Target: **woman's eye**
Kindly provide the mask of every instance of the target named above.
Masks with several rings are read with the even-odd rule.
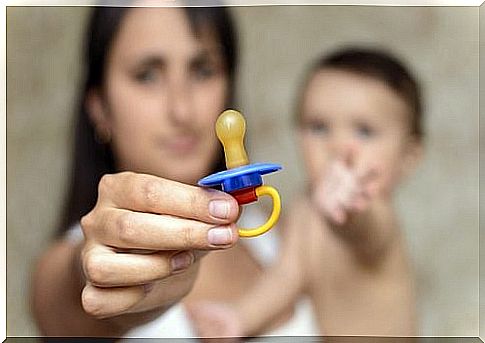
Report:
[[[194,67],[193,72],[194,77],[198,80],[204,80],[210,78],[216,73],[216,69],[210,65],[207,64]]]
[[[157,70],[153,69],[145,69],[147,70],[143,70],[136,73],[135,77],[138,82],[143,83],[150,83],[156,81],[158,76]]]
[[[356,126],[356,134],[357,134],[359,138],[363,138],[365,139],[373,137],[376,133],[374,129],[371,127],[367,125],[363,124]]]

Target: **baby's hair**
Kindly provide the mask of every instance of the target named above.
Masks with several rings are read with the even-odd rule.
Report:
[[[311,67],[308,73],[301,91],[297,106],[297,123],[301,124],[301,113],[303,97],[309,82],[316,73],[324,69],[336,69],[351,72],[360,75],[370,77],[382,82],[396,92],[405,102],[409,107],[411,114],[411,134],[417,138],[422,139],[424,132],[422,122],[422,106],[420,86],[412,74],[400,60],[390,53],[383,50],[378,49],[355,47],[348,47],[338,50],[330,54],[320,57]]]

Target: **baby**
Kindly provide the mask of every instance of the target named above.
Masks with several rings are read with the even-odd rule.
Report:
[[[309,182],[308,191],[294,203],[281,230],[283,240],[278,261],[244,297],[234,304],[203,303],[194,304],[188,309],[200,337],[253,336],[262,333],[279,313],[292,306],[300,296],[307,295],[311,300],[322,335],[412,336],[416,334],[415,303],[412,273],[393,207],[393,194],[400,182],[414,170],[422,155],[422,113],[419,87],[407,69],[394,57],[383,51],[357,48],[348,48],[322,58],[310,69],[298,103],[297,114],[297,131]]]

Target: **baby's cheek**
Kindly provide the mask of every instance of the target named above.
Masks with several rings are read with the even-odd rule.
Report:
[[[377,189],[379,193],[385,196],[390,196],[393,192],[399,183],[400,179],[400,172],[396,165],[398,165],[397,161],[392,165],[383,165],[377,179]]]
[[[309,180],[312,185],[316,185],[321,180],[327,169],[327,165],[326,161],[325,156],[316,156],[314,155],[309,158],[307,158],[306,163],[307,175],[308,173]]]

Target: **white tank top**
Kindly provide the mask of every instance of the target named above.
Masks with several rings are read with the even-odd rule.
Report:
[[[130,338],[195,338],[196,334],[187,315],[183,304],[180,303],[173,306],[163,314],[150,322],[135,328],[126,333],[122,342],[130,342]],[[279,327],[261,336],[310,336],[321,335],[318,328],[312,305],[308,297],[301,297],[295,304],[294,315],[285,323]],[[278,229],[276,227],[269,232],[257,238],[249,239],[242,239],[239,241],[248,246],[249,250],[262,266],[266,268],[276,261],[278,252],[279,242]],[[246,206],[238,224],[243,227],[255,227],[266,221],[266,218],[259,208],[254,206]],[[83,237],[79,223],[67,231],[65,238],[73,242],[79,242]]]

